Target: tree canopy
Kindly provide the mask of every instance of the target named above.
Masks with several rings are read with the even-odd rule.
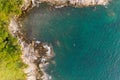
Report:
[[[25,66],[22,62],[21,57],[20,59],[21,50],[20,52],[20,47],[17,42],[17,39],[12,37],[9,33],[7,27],[8,29],[9,20],[13,15],[17,15],[21,14],[21,10],[20,7],[22,3],[22,0],[0,0],[0,80],[25,80],[25,74],[23,73],[23,69]]]

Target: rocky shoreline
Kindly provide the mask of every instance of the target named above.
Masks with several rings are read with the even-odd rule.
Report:
[[[21,8],[22,10],[22,14],[18,16],[15,16],[11,19],[9,27],[9,30],[12,35],[18,39],[18,43],[21,47],[22,55],[21,57],[24,63],[28,65],[28,66],[24,71],[27,75],[27,80],[52,80],[51,76],[50,76],[46,73],[45,72],[45,67],[48,66],[49,62],[49,61],[53,56],[54,58],[54,53],[52,48],[53,47],[45,43],[39,42],[41,41],[29,40],[27,39],[24,33],[21,32],[21,27],[22,27],[20,19],[26,15],[27,15],[28,12],[35,6],[39,6],[40,3],[42,3],[46,2],[51,5],[56,7],[57,8],[63,7],[65,6],[69,6],[80,7],[87,6],[100,5],[104,5],[108,4],[109,0],[24,0],[24,3]]]
[[[20,27],[15,18],[13,18],[13,20],[12,18],[9,26],[9,29],[12,35],[18,39],[18,43],[21,47],[22,55],[21,57],[24,63],[28,65],[28,66],[24,71],[27,75],[27,80],[50,80],[51,77],[47,75],[44,71],[44,67],[47,67],[49,63],[49,60],[54,56],[54,52],[52,50],[52,46],[49,46],[45,43],[39,42],[41,41],[36,41],[32,40],[32,41],[26,39],[28,38],[25,38],[24,34],[21,32],[19,27]]]
[[[97,5],[107,5],[108,4],[110,0],[32,0],[33,7],[34,6],[39,6],[39,3],[41,3],[45,2],[51,5],[57,7],[55,8],[60,8],[66,6],[80,7],[94,6]]]

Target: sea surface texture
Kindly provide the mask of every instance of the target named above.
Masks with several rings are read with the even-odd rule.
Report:
[[[54,7],[48,6],[45,4],[41,4],[39,8],[35,7],[25,18],[23,22],[23,31],[25,31],[28,38],[29,39],[36,38],[34,39],[39,40],[45,42],[46,42],[52,45],[55,53],[55,57],[50,61],[50,65],[49,66],[46,70],[47,73],[52,76],[53,80],[120,80],[120,0],[112,0],[108,6],[98,6],[81,8],[67,7],[56,9]]]

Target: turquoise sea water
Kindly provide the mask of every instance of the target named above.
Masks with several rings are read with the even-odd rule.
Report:
[[[26,18],[25,17],[24,24],[24,30],[26,31],[28,39],[36,38],[36,40],[40,40],[44,42],[49,42],[47,43],[52,44],[54,51],[56,55],[55,56],[52,60],[50,65],[46,71],[46,72],[52,76],[53,80],[120,80],[120,0],[113,0],[107,7],[101,6],[89,7],[83,8],[63,7],[65,8],[56,9],[52,7],[44,5],[42,5],[38,8],[34,8]]]

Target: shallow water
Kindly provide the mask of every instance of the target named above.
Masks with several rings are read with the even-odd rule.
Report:
[[[56,55],[51,62],[51,63],[48,69],[45,71],[52,76],[53,80],[120,80],[120,0],[114,0],[114,2],[112,1],[107,7],[99,6],[83,8],[63,7],[65,8],[56,9],[52,7],[44,5],[45,4],[42,5],[38,8],[34,8],[30,13],[24,20],[23,29],[26,33],[28,38],[30,39],[34,38],[37,40],[44,41],[42,42],[47,42],[53,46]]]

